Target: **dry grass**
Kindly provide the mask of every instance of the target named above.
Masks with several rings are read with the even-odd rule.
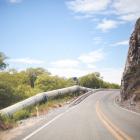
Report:
[[[46,103],[42,103],[35,106],[29,107],[16,112],[17,113],[14,113],[11,117],[3,116],[0,115],[0,131],[2,130],[6,130],[14,127],[17,126],[17,122],[23,119],[26,119],[33,116],[42,115],[47,114],[50,110],[61,107],[66,104],[78,97],[78,96],[82,94],[79,93],[74,93],[76,94],[66,94],[68,95],[59,96],[53,99],[48,100]]]

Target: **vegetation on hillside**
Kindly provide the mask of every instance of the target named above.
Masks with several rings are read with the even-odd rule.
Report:
[[[88,74],[79,78],[79,81],[80,85],[85,87],[92,88],[107,88],[118,89],[121,87],[117,84],[113,83],[105,82],[101,76],[100,73],[96,72],[90,74]]]
[[[4,62],[6,58],[6,57],[1,51],[0,54],[0,70],[2,70],[6,68],[6,63]]]
[[[40,103],[35,106],[33,106],[27,107],[16,112],[12,115],[11,116],[1,115],[0,116],[0,130],[6,130],[14,127],[18,125],[17,121],[18,122],[24,119],[26,119],[30,117],[32,117],[46,114],[50,111],[49,110],[57,108],[63,106],[63,105],[68,103],[75,99],[76,98],[80,95],[81,95],[85,92],[75,92],[77,93],[72,93],[65,95],[60,95],[52,99],[49,99],[47,103],[45,102]]]
[[[80,84],[79,85],[91,88],[119,88],[119,85],[106,82],[101,78],[100,73],[97,72],[86,75],[77,79],[75,78],[71,78],[67,79],[63,77],[56,76],[52,76],[51,73],[46,70],[42,68],[29,68],[25,70],[19,72],[14,69],[6,70],[4,72],[4,67],[5,69],[7,64],[5,62],[6,57],[5,56],[3,53],[0,53],[0,100],[0,109],[4,108],[17,102],[25,99],[38,93],[52,90],[67,87],[72,86],[76,84]]]
[[[4,70],[7,65],[4,60],[8,58],[2,53],[0,53],[0,109],[4,108],[15,103],[42,92],[58,89],[71,86],[78,84],[85,87],[94,88],[119,88],[119,85],[110,83],[103,81],[103,79],[100,75],[100,73],[96,72],[83,76],[79,78],[76,77],[67,79],[67,78],[56,76],[52,76],[51,73],[46,70],[42,68],[29,68],[25,70],[18,72],[17,70],[13,69],[8,70]],[[63,104],[78,96],[83,93],[77,93],[73,94],[70,94],[64,95],[48,101],[47,103],[42,103],[35,106],[28,107],[19,111],[15,112],[13,115],[9,117],[0,115],[0,129],[4,130],[7,129],[11,128],[17,125],[16,121],[27,118],[31,116],[36,116],[38,111],[39,115],[40,114],[48,113],[49,109],[59,107]],[[38,110],[37,112],[36,108],[37,106]]]

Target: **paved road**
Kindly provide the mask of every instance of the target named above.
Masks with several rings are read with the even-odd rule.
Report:
[[[115,91],[111,90],[109,91],[100,91],[91,95],[85,99],[80,103],[77,105],[70,108],[64,112],[60,114],[44,125],[29,135],[24,138],[24,140],[116,140],[114,139],[123,140],[140,140],[140,115],[135,114],[121,108],[114,103],[114,99],[119,93],[119,91]]]

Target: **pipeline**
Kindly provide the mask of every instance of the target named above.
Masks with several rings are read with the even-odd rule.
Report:
[[[19,102],[15,104],[5,108],[1,110],[0,109],[0,114],[2,115],[11,116],[16,112],[24,108],[31,106],[38,105],[36,104],[40,103],[44,101],[47,102],[48,99],[51,99],[57,97],[58,95],[62,95],[71,93],[80,92],[80,91],[85,92],[91,91],[94,90],[89,88],[78,86],[71,86],[73,87],[64,88],[56,90],[40,93],[24,100]]]

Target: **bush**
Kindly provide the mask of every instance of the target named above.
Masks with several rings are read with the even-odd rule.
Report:
[[[5,130],[11,128],[13,128],[15,125],[15,121],[11,118],[5,115],[1,115],[0,113],[0,130]]]
[[[4,81],[0,81],[0,109],[8,106],[12,104],[15,97],[13,93],[14,91],[12,87],[11,88],[10,84]]]
[[[25,109],[21,109],[23,110],[18,111],[13,114],[13,119],[16,121],[28,118],[29,116],[30,118],[30,114],[29,110]]]
[[[23,109],[19,111],[18,111],[11,116],[3,115],[0,114],[0,130],[6,130],[12,128],[17,125],[17,121],[28,118],[28,116],[29,118],[31,114],[29,110],[31,109],[29,108],[25,109]]]

